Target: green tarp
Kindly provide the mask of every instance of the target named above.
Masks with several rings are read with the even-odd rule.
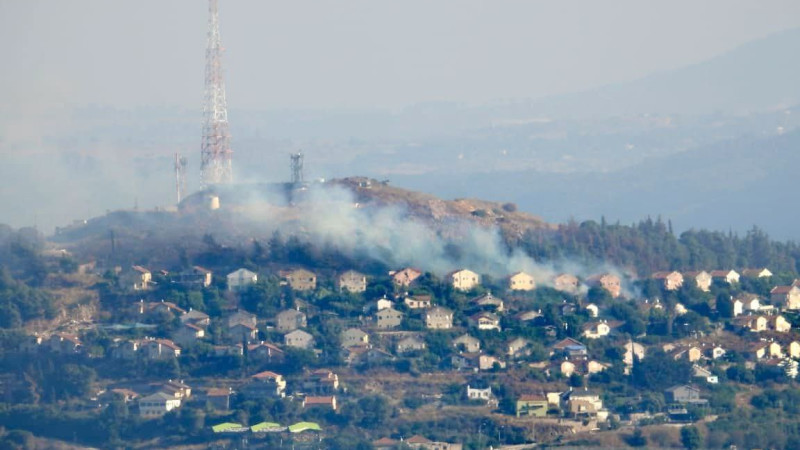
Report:
[[[233,430],[237,430],[244,427],[238,423],[227,422],[216,425],[212,426],[212,430],[216,433],[229,431]]]
[[[252,432],[259,432],[270,431],[284,429],[286,428],[280,425],[281,424],[266,422],[261,422],[250,427]]]
[[[317,423],[307,422],[299,422],[288,427],[289,431],[293,433],[297,433],[310,430],[317,431],[323,431]]]

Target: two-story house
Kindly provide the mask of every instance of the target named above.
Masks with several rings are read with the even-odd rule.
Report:
[[[284,344],[289,347],[299,348],[304,349],[309,349],[313,347],[314,343],[314,339],[312,335],[302,330],[298,329],[284,335]]]
[[[316,275],[312,272],[305,269],[295,269],[297,270],[283,271],[280,273],[283,278],[294,291],[310,291],[316,289],[317,281]]]
[[[618,298],[621,294],[621,280],[618,276],[608,273],[600,274],[589,277],[586,281],[589,286],[602,288],[609,292],[612,298]]]
[[[306,314],[295,309],[289,309],[279,312],[275,318],[277,331],[285,333],[300,328],[307,327],[307,319]]]
[[[406,287],[410,286],[413,282],[423,274],[420,270],[411,267],[407,267],[397,271],[393,271],[389,272],[389,276],[390,275],[394,284],[399,287]]]
[[[249,270],[242,268],[230,273],[226,276],[228,291],[235,291],[240,290],[257,283],[258,279],[257,274]]]
[[[461,269],[447,274],[447,280],[454,289],[461,291],[468,291],[480,285],[480,276],[476,273],[468,269]]]
[[[553,280],[553,288],[560,291],[569,293],[573,294],[578,292],[579,281],[577,277],[571,274],[563,273],[556,276]]]
[[[366,276],[363,274],[354,270],[349,270],[339,275],[337,282],[337,287],[340,292],[360,293],[366,291],[367,283]]]
[[[684,279],[694,283],[696,287],[700,290],[704,292],[709,292],[712,281],[712,277],[710,273],[706,271],[702,270],[700,271],[688,271],[683,273]]]
[[[670,272],[662,271],[653,273],[652,279],[659,281],[662,285],[665,290],[670,291],[674,291],[680,289],[684,282],[684,276],[680,272],[674,271]]]
[[[425,324],[428,329],[449,329],[453,327],[453,311],[447,308],[441,307],[434,307],[425,312]]]
[[[508,277],[508,289],[514,291],[530,291],[536,289],[536,284],[533,276],[524,272],[516,272]]]
[[[476,353],[480,350],[481,344],[480,340],[467,334],[464,334],[453,340],[453,346],[462,351],[469,353]]]
[[[375,316],[376,322],[376,327],[380,329],[388,329],[395,328],[401,325],[403,318],[402,312],[398,311],[393,308],[387,308],[381,310],[377,312]]]

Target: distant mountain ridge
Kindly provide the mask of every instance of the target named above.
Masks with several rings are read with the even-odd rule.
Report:
[[[800,130],[783,135],[769,138],[743,138],[699,148],[670,156],[650,159],[632,167],[609,173],[581,174],[556,174],[533,171],[405,177],[393,177],[397,184],[427,191],[440,196],[465,195],[516,202],[521,210],[534,212],[550,222],[562,222],[574,217],[580,220],[605,218],[612,222],[631,223],[647,216],[662,216],[673,221],[677,229],[700,228],[743,231],[757,224],[774,238],[800,240],[800,209],[796,208],[800,161]]]
[[[643,113],[674,113],[697,114],[719,111],[743,113],[783,107],[797,103],[800,98],[800,60],[796,56],[800,51],[800,27],[774,34],[742,45],[726,53],[702,62],[679,69],[657,73],[634,81],[610,85],[586,91],[532,100],[529,106],[533,110],[547,115],[577,117],[619,115]]]

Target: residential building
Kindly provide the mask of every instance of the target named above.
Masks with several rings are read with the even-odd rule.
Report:
[[[231,387],[226,388],[209,388],[206,392],[205,397],[206,403],[210,405],[214,409],[218,411],[228,411],[230,406],[230,397],[233,393]]]
[[[641,360],[645,358],[646,352],[645,347],[641,344],[630,341],[623,346],[623,361],[625,365],[625,373],[627,374],[632,366],[634,362],[634,358]]]
[[[549,406],[549,403],[546,397],[542,394],[527,394],[525,395],[521,395],[517,400],[515,404],[516,417],[528,416],[539,417],[546,417]]]
[[[306,314],[295,309],[289,309],[279,312],[275,318],[277,331],[285,333],[300,328],[307,327],[307,319]]]
[[[298,329],[284,335],[284,345],[291,347],[305,349],[310,349],[314,344],[314,339],[312,335],[302,330]]]
[[[340,292],[360,293],[366,291],[367,283],[366,276],[359,272],[353,270],[349,270],[339,275],[337,282],[337,287]]]
[[[464,351],[468,353],[475,353],[480,351],[481,344],[480,340],[467,334],[463,334],[457,338],[453,341],[453,346]]]
[[[256,340],[258,335],[258,328],[247,323],[237,323],[234,325],[229,327],[227,331],[228,339],[232,342],[250,342]]]
[[[577,418],[596,418],[601,422],[607,417],[608,411],[603,409],[603,403],[599,393],[586,389],[583,390],[573,390],[565,393],[565,401],[567,405],[567,409],[571,415]]]
[[[267,397],[281,397],[285,396],[286,382],[282,375],[269,371],[264,371],[250,376],[250,382],[243,387],[242,391],[249,396],[262,398]]]
[[[331,395],[339,390],[339,378],[337,374],[327,369],[319,369],[313,371],[304,378],[302,382],[302,388],[305,393],[317,395]]]
[[[677,290],[683,285],[684,281],[684,276],[680,273],[676,271],[670,272],[656,272],[652,275],[652,279],[659,281],[664,289],[668,291],[672,291]]]
[[[774,274],[765,267],[763,268],[755,268],[743,269],[741,275],[745,277],[752,278],[763,278],[770,277]]]
[[[504,308],[504,304],[503,300],[499,298],[492,295],[490,291],[486,294],[472,299],[471,303],[476,307],[484,309],[490,309],[496,312],[502,312]]]
[[[587,280],[587,284],[592,287],[599,287],[608,291],[612,298],[618,298],[621,294],[621,280],[618,276],[608,273],[591,276]]]
[[[207,327],[210,323],[210,317],[206,314],[200,311],[191,309],[179,317],[179,318],[182,323],[189,323],[201,327]]]
[[[138,403],[140,416],[144,418],[156,418],[164,415],[172,410],[181,407],[181,399],[167,394],[163,392],[157,392],[153,394],[139,399]]]
[[[792,327],[791,323],[787,320],[781,315],[770,316],[768,325],[770,329],[780,333],[786,333],[790,331]]]
[[[498,358],[494,356],[485,354],[480,354],[478,358],[478,368],[485,371],[487,370],[491,370],[497,367],[501,369],[506,369],[506,363]]]
[[[185,323],[174,333],[173,338],[175,342],[184,347],[192,346],[205,336],[205,329],[191,323]]]
[[[575,339],[567,337],[557,342],[551,347],[551,355],[565,356],[570,358],[583,357],[587,357],[587,347],[583,344]]]
[[[123,288],[135,290],[148,290],[153,282],[152,279],[152,273],[147,269],[138,265],[133,265],[130,269],[122,274],[119,278]]]
[[[236,291],[257,283],[258,279],[257,274],[244,268],[239,269],[226,275],[228,290],[232,291]]]
[[[577,277],[571,274],[563,273],[556,276],[553,281],[553,285],[554,289],[564,292],[570,293],[574,294],[578,292],[578,286],[579,282]]]
[[[713,373],[709,370],[696,364],[692,365],[692,377],[701,379],[710,384],[717,384],[719,380],[717,376],[713,375]]]
[[[447,308],[441,307],[435,307],[428,310],[425,315],[425,321],[427,329],[449,329],[453,327],[453,311]]]
[[[429,295],[414,295],[412,296],[406,296],[404,300],[405,305],[410,309],[426,309],[432,307],[432,297]]]
[[[274,344],[263,342],[254,343],[247,346],[249,358],[256,360],[266,360],[270,361],[274,360],[279,361],[284,358],[284,352]]]
[[[606,336],[610,333],[611,329],[607,322],[603,321],[594,321],[585,323],[582,328],[582,336],[583,336],[589,339],[595,339]]]
[[[732,270],[715,270],[711,272],[712,280],[718,281],[730,284],[737,283],[739,282],[740,276],[736,271]]]
[[[467,384],[466,395],[469,400],[480,400],[488,402],[492,399],[492,394],[491,387],[483,388],[474,388],[468,385]]]
[[[771,300],[773,304],[781,305],[782,308],[788,310],[800,310],[800,287],[791,285],[789,286],[775,286],[770,292],[771,296]]]
[[[513,291],[530,291],[536,289],[536,284],[533,276],[524,272],[516,272],[508,277],[508,288]]]
[[[668,388],[664,393],[667,402],[671,403],[694,404],[702,404],[707,403],[707,400],[700,398],[700,391],[697,387],[690,385],[679,385]]]
[[[256,327],[257,323],[257,316],[253,314],[246,311],[239,310],[227,317],[227,324],[228,328],[232,327],[237,324],[241,323],[246,324],[252,327]]]
[[[193,266],[192,268],[181,272],[173,279],[173,282],[182,285],[192,287],[208,287],[211,285],[213,277],[213,272],[200,266]]]
[[[414,336],[410,336],[402,339],[397,343],[396,348],[396,352],[400,354],[414,351],[423,350],[427,347],[423,340],[419,338]]]
[[[489,312],[484,311],[475,314],[469,317],[469,321],[470,325],[479,329],[480,330],[493,330],[501,331],[500,322],[500,318],[496,314]]]
[[[398,286],[402,287],[406,287],[410,286],[413,282],[423,274],[422,271],[410,267],[395,271],[389,272],[389,274],[392,278],[393,283]]]
[[[694,282],[697,288],[704,292],[709,292],[712,281],[712,277],[710,273],[703,270],[699,271],[693,271],[683,272],[684,280],[690,280]]]
[[[77,353],[82,350],[82,344],[77,336],[66,333],[55,333],[45,343],[51,352],[65,354],[72,354]]]
[[[523,350],[528,347],[529,343],[526,339],[519,337],[512,339],[506,343],[506,355],[510,357],[518,357],[523,355]]]
[[[310,291],[316,289],[317,279],[316,275],[312,272],[305,269],[298,269],[290,271],[285,271],[281,272],[281,275],[292,289],[296,291]]]
[[[461,269],[447,274],[447,279],[453,288],[460,291],[468,291],[480,285],[480,278],[478,274],[468,269]]]
[[[381,310],[377,312],[375,316],[376,320],[376,327],[380,329],[388,329],[395,328],[401,325],[403,318],[403,314],[393,308],[387,308]]]
[[[140,351],[144,353],[145,358],[153,360],[162,359],[170,359],[179,357],[181,353],[181,348],[172,341],[167,339],[162,339],[146,338],[140,342]]]
[[[369,344],[369,335],[365,332],[359,329],[355,328],[350,328],[341,333],[341,347],[346,348],[356,346],[360,346]]]
[[[337,409],[336,396],[308,396],[303,399],[303,408],[319,407],[333,410]]]
[[[767,330],[768,325],[768,321],[766,317],[762,316],[740,316],[734,319],[733,323],[742,328],[748,329],[749,331],[756,332],[762,332]]]
[[[599,313],[599,308],[596,304],[592,303],[590,303],[586,305],[585,304],[584,308],[589,314],[590,317],[594,318],[598,317]]]

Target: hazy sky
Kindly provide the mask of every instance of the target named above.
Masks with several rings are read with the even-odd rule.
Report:
[[[740,44],[785,29],[800,26],[800,2],[793,0],[550,1],[458,0],[447,1],[405,0],[307,1],[220,0],[220,11],[229,103],[230,108],[280,108],[395,107],[426,100],[454,100],[472,102],[537,96],[584,89],[611,82],[630,80],[658,70],[674,68],[709,58]],[[0,48],[5,60],[0,75],[0,97],[6,107],[35,109],[60,104],[106,104],[124,108],[139,105],[175,105],[201,108],[207,4],[204,0],[140,0],[133,2],[101,0],[0,0]]]

